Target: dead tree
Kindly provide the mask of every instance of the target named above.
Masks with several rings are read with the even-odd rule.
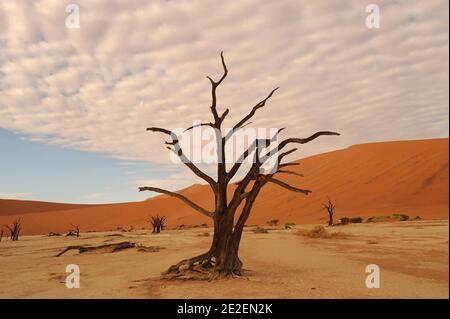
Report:
[[[2,228],[0,231],[0,242],[1,242],[3,237],[4,231]]]
[[[335,205],[331,202],[330,198],[328,198],[328,202],[325,204],[323,204],[323,208],[327,210],[329,216],[328,225],[328,226],[332,226],[334,225],[333,218],[335,207]]]
[[[269,226],[277,226],[279,222],[279,220],[277,219],[273,219],[275,220],[270,220],[266,222]]]
[[[18,220],[14,221],[12,225],[11,226],[7,225],[4,226],[9,230],[10,234],[9,238],[10,236],[11,241],[16,241],[19,239],[19,235],[21,230],[21,222],[20,217]]]
[[[152,233],[160,233],[165,227],[165,223],[166,217],[164,216],[161,217],[158,215],[151,217],[150,222],[152,226],[153,230]]]
[[[288,138],[280,141],[276,147],[276,154],[270,149],[283,129],[278,130],[274,136],[264,139],[255,139],[233,164],[227,169],[226,163],[225,145],[233,136],[239,130],[246,126],[259,109],[263,108],[278,88],[271,91],[264,99],[259,102],[240,120],[225,133],[222,132],[222,125],[229,112],[229,108],[219,114],[217,99],[217,88],[227,76],[228,72],[222,52],[221,59],[224,72],[218,82],[207,76],[211,84],[211,103],[210,110],[214,119],[210,122],[200,123],[185,129],[188,131],[196,127],[205,126],[212,127],[216,131],[217,154],[217,177],[213,178],[202,170],[187,157],[180,144],[178,135],[168,129],[157,127],[149,127],[146,131],[161,133],[171,139],[166,142],[167,148],[180,158],[182,163],[210,186],[214,195],[215,203],[213,210],[209,210],[195,203],[182,194],[151,186],[139,187],[139,191],[151,191],[175,197],[203,215],[213,220],[214,233],[210,249],[205,253],[189,259],[183,260],[163,273],[165,278],[207,278],[211,279],[237,275],[241,275],[242,263],[238,255],[239,247],[244,226],[250,214],[257,197],[264,186],[271,183],[291,191],[307,195],[312,191],[292,186],[276,177],[280,174],[287,174],[300,175],[285,168],[299,163],[281,163],[284,157],[296,151],[296,148],[286,149],[293,144],[305,144],[323,135],[339,135],[338,133],[327,131],[317,132],[306,138]],[[241,181],[237,183],[233,194],[228,197],[227,190],[232,180],[241,168],[242,163],[249,159],[253,160],[251,166],[245,173]],[[268,173],[263,172],[263,164],[274,155],[276,156],[277,169]]]
[[[66,235],[67,236],[74,236],[79,237],[80,232],[79,225],[70,224],[72,227]]]

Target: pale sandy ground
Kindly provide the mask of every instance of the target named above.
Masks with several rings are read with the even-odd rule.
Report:
[[[377,224],[362,224],[334,227],[330,231],[341,231],[351,235],[348,239],[310,239],[295,235],[295,230],[273,230],[266,234],[255,234],[247,227],[241,246],[241,256],[249,278],[214,281],[164,281],[159,279],[159,273],[170,265],[186,257],[191,257],[206,250],[212,238],[199,236],[206,229],[172,230],[154,236],[147,231],[120,233],[125,237],[105,237],[108,233],[83,233],[81,238],[65,237],[24,236],[17,242],[0,242],[0,298],[260,298],[449,298],[449,264],[448,221],[422,221]],[[134,249],[113,253],[91,253],[79,254],[74,251],[60,257],[52,257],[65,246],[79,244],[99,245],[105,242],[118,242],[127,240],[148,246],[162,246],[167,248],[158,252],[139,252]],[[72,263],[81,266],[81,289],[69,289],[65,287],[65,266]],[[377,264],[381,269],[381,289],[368,289],[365,285],[365,266],[372,263]],[[296,228],[313,228],[312,224]]]

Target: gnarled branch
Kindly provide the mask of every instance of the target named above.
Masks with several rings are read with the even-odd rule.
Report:
[[[286,145],[290,143],[305,144],[319,137],[319,136],[328,135],[334,135],[339,136],[340,134],[335,132],[329,131],[319,131],[310,136],[306,138],[289,138],[281,142],[278,146],[279,150],[283,149]]]
[[[274,173],[276,174],[281,173],[295,175],[300,177],[304,177],[304,175],[303,174],[291,171],[281,170],[279,170]]]
[[[186,132],[194,128],[204,126],[209,126],[213,128],[214,128],[214,127],[213,123],[207,122],[209,123],[199,123],[191,126],[184,130],[184,132]]]
[[[212,88],[211,93],[212,98],[211,111],[215,120],[215,125],[220,125],[221,123],[221,119],[218,114],[217,109],[217,97],[216,90],[219,85],[220,85],[227,75],[228,74],[228,70],[226,66],[223,54],[223,52],[221,52],[221,59],[224,72],[221,78],[217,82],[212,79],[211,77],[207,76],[211,83]]]
[[[291,191],[296,192],[305,193],[303,194],[307,195],[312,192],[311,191],[298,188],[290,185],[284,182],[279,180],[272,177],[262,176],[262,179],[265,181],[273,183]]]
[[[269,147],[272,142],[275,141],[280,132],[284,130],[284,128],[280,128],[274,135],[274,136],[269,139],[255,139],[251,144],[241,155],[236,161],[228,173],[228,181],[232,179],[235,175],[243,163],[251,153],[259,147],[261,146],[264,147]],[[257,154],[256,159],[259,159],[259,154]]]
[[[225,118],[229,113],[229,109],[227,108],[220,117],[220,123],[222,123]]]
[[[169,130],[163,128],[155,127],[147,128],[147,131],[158,132],[168,135],[172,138],[172,142],[166,142],[166,144],[174,145],[174,149],[168,147],[168,149],[172,151],[179,156],[179,157],[184,164],[193,171],[196,175],[204,180],[214,189],[216,188],[216,183],[213,178],[208,175],[202,171],[184,155],[182,148],[180,147],[178,138],[176,134]]]
[[[288,155],[298,150],[297,148],[294,148],[290,150],[282,153],[278,156],[278,164],[280,164],[283,158]]]
[[[290,166],[297,166],[300,164],[296,162],[292,162],[290,163],[279,164],[278,167],[279,169],[282,168]]]
[[[163,194],[174,197],[182,201],[205,216],[212,218],[213,217],[213,213],[201,207],[183,195],[182,195],[178,193],[159,188],[155,187],[151,187],[145,186],[143,187],[139,187],[139,192],[144,191],[151,191]]]
[[[241,128],[245,125],[247,121],[253,117],[258,109],[264,107],[268,99],[271,98],[275,91],[276,91],[280,88],[278,87],[274,89],[273,89],[268,96],[254,106],[250,112],[234,126],[232,130],[229,131],[225,137],[225,141],[226,141],[233,135],[235,131]]]

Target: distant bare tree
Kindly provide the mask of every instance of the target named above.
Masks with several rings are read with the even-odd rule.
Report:
[[[164,230],[166,217],[164,216],[161,217],[158,215],[151,217],[150,222],[152,225],[153,229],[152,233],[160,233],[160,231]]]
[[[1,242],[3,237],[4,231],[2,228],[0,231],[0,242]]]
[[[16,241],[19,239],[19,235],[21,230],[21,222],[20,218],[13,222],[13,223],[11,226],[7,225],[4,226],[10,231],[10,236],[9,236],[12,241]]]
[[[333,226],[334,222],[333,223],[333,218],[335,207],[335,206],[331,201],[329,197],[328,198],[328,202],[325,204],[323,204],[324,209],[326,209],[328,213],[329,217],[328,224],[328,226]]]
[[[72,227],[66,235],[67,236],[74,236],[79,237],[80,232],[79,227],[79,225],[70,224]]]
[[[71,225],[73,228],[73,230],[76,235],[76,237],[79,237],[80,231],[78,223],[77,225],[71,224]]]
[[[278,219],[273,219],[275,220],[270,220],[266,222],[269,226],[274,226],[278,225],[279,221]]]

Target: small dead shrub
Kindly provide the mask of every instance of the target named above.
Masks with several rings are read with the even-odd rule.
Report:
[[[295,235],[299,235],[304,237],[313,238],[321,238],[328,239],[332,238],[337,239],[345,239],[348,237],[345,233],[341,232],[335,232],[331,233],[326,230],[323,226],[315,226],[314,228],[309,230],[303,229],[298,230]]]
[[[350,223],[361,223],[363,222],[363,218],[359,217],[351,217],[349,220]]]
[[[406,221],[410,219],[409,215],[403,214],[394,214],[390,215],[385,215],[377,216],[373,216],[367,219],[367,221],[368,223],[373,222],[389,222],[402,221]]]
[[[279,222],[279,221],[278,219],[274,219],[274,220],[267,221],[267,224],[270,226],[277,226]]]
[[[290,229],[294,227],[293,226],[297,225],[293,222],[287,222],[284,224],[284,228],[286,229]]]
[[[78,224],[74,225],[76,224],[70,224],[72,227],[72,229],[70,229],[68,234],[65,236],[74,236],[79,237],[80,235],[80,231],[79,226]]]
[[[209,235],[211,234],[207,231],[201,233],[199,233],[198,236],[207,237],[211,236]]]
[[[393,214],[392,216],[395,218],[400,220],[401,221],[405,221],[409,220],[410,216],[409,218],[409,215],[403,214]]]
[[[366,223],[370,223],[375,222],[375,217],[369,217],[368,219],[367,217]]]
[[[11,241],[16,241],[19,239],[19,235],[22,229],[21,223],[21,219],[20,218],[13,222],[13,223],[11,226],[7,225],[4,226],[9,230],[10,234],[9,236]]]
[[[59,233],[53,232],[49,232],[48,236],[50,237],[57,236],[63,236]]]
[[[257,226],[259,227],[257,227],[254,229],[253,230],[254,233],[268,233],[268,230],[264,228]]]

